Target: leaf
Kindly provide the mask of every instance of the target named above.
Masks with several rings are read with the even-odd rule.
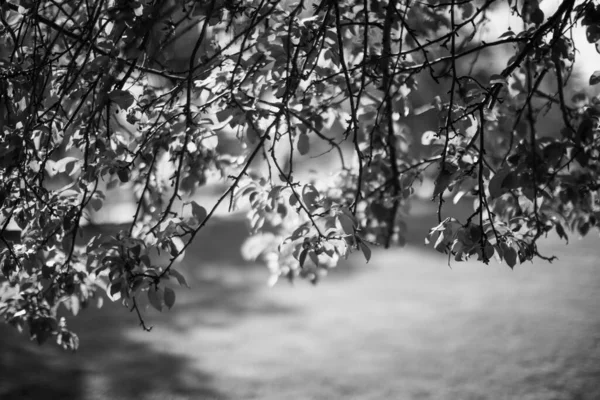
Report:
[[[462,17],[463,19],[467,19],[472,15],[474,11],[474,7],[472,3],[468,2],[466,2],[462,4]]]
[[[558,163],[565,153],[565,145],[559,142],[555,142],[550,144],[544,148],[543,153],[544,158],[545,162],[553,166],[554,166]]]
[[[561,223],[556,223],[556,231],[560,238],[562,238],[566,240],[568,244],[568,236],[565,231]]]
[[[511,171],[506,175],[502,181],[501,187],[509,190],[518,188],[520,185],[518,174],[516,171]]]
[[[297,148],[300,154],[303,155],[307,154],[310,150],[309,139],[307,134],[303,132],[299,136],[298,142],[297,144]]]
[[[140,288],[147,282],[142,276],[136,276],[130,284],[130,292],[133,294],[137,293]]]
[[[75,295],[72,295],[70,299],[71,301],[71,311],[75,317],[79,313],[80,307],[80,302],[79,298]]]
[[[358,244],[365,258],[367,263],[370,261],[371,257],[371,250],[362,240],[358,240]]]
[[[196,144],[192,141],[189,141],[186,146],[186,150],[191,154],[195,154],[198,150],[198,148]]]
[[[248,125],[246,133],[246,137],[248,141],[250,144],[254,144],[258,142],[260,140],[260,136],[258,132],[254,129],[252,125]]]
[[[449,237],[450,239],[451,233],[452,233],[450,229],[446,229],[443,231],[439,232],[438,237],[435,243],[434,244],[434,249],[440,253],[444,253],[446,249],[448,242]]]
[[[129,91],[120,90],[116,90],[109,93],[108,96],[111,101],[115,103],[123,110],[127,109],[133,104],[135,100],[133,96]]]
[[[173,237],[171,238],[170,239],[170,244],[169,248],[171,256],[176,257],[178,257],[184,249],[185,245],[182,239],[178,237]]]
[[[150,287],[148,291],[148,299],[150,303],[156,310],[161,311],[162,311],[162,301],[161,297],[162,293],[159,289]]]
[[[103,202],[103,200],[96,194],[94,194],[90,200],[90,204],[93,209],[97,212],[98,211],[102,208]]]
[[[54,165],[55,172],[62,173],[67,173],[70,177],[70,174],[71,176],[75,166],[76,165],[74,164],[81,160],[75,157],[66,157],[62,159],[57,161]]]
[[[172,268],[169,270],[170,276],[176,277],[175,278],[181,286],[185,286],[185,287],[189,288],[189,286],[184,276],[178,271],[173,268]]]
[[[303,267],[308,253],[308,248],[305,248],[300,254],[298,259],[300,267],[301,268]]]
[[[152,265],[150,258],[147,254],[144,254],[140,256],[140,262],[144,264],[145,266],[149,267],[153,266]]]
[[[167,287],[165,287],[164,292],[164,301],[166,306],[170,309],[172,308],[172,307],[175,303],[176,297],[175,293],[171,288]]]
[[[592,24],[587,27],[586,32],[586,36],[588,43],[594,43],[600,40],[600,25],[594,24]]]
[[[200,224],[204,221],[208,214],[206,209],[195,201],[192,200],[190,203],[192,207],[192,214]]]
[[[537,25],[541,25],[544,22],[545,16],[544,12],[538,7],[531,14],[531,22],[532,22]]]
[[[494,255],[494,247],[490,244],[492,243],[487,242],[483,250],[483,252],[485,259],[483,260],[490,260]]]
[[[590,77],[589,82],[590,85],[595,85],[599,83],[600,83],[600,70],[596,70]]]
[[[294,193],[292,193],[289,198],[289,200],[288,202],[291,207],[295,207],[298,205],[299,201],[299,200],[298,196]]]
[[[575,139],[576,143],[580,144],[581,143],[587,144],[589,142],[593,139],[595,123],[593,119],[589,118],[584,118],[580,124],[577,131]],[[600,79],[600,71],[595,71],[599,74]],[[588,163],[582,163],[583,166]]]
[[[233,118],[233,113],[231,109],[226,108],[216,113],[215,115],[219,124],[220,125],[213,126],[213,130],[216,131],[223,129],[227,125],[228,125]]]
[[[319,197],[319,193],[315,187],[310,184],[304,186],[302,193],[302,199],[309,211],[313,211],[316,207],[316,202]]]
[[[113,283],[110,287],[110,295],[113,296],[121,291],[123,281],[121,280],[123,279],[119,279],[118,281]]]
[[[468,193],[472,191],[474,187],[478,184],[477,180],[473,178],[467,178],[461,182],[460,188],[453,199],[453,203],[456,204]]]
[[[142,16],[143,14],[144,8],[142,3],[138,3],[141,4],[136,8],[134,8],[134,14],[138,17]]]
[[[351,219],[347,216],[343,214],[341,214],[337,216],[343,231],[346,234],[350,235],[354,234],[354,225]]]
[[[432,197],[435,198],[443,193],[448,187],[452,179],[452,175],[449,170],[443,169],[440,173],[436,178],[434,184],[435,184],[434,188],[434,192]]]
[[[129,180],[129,173],[127,169],[120,169],[117,171],[117,175],[120,181],[124,183],[128,182]]]
[[[504,259],[507,263],[512,270],[516,264],[517,258],[517,251],[511,246],[505,243],[501,243],[501,248],[503,253]]]
[[[580,219],[577,229],[581,237],[585,237],[589,231],[591,226],[590,223],[582,218],[583,219]]]
[[[55,161],[51,160],[46,160],[45,169],[45,170],[49,177],[54,177],[52,176],[56,175],[57,170],[55,165],[56,163]]]
[[[209,133],[211,134],[206,134],[201,138],[200,142],[204,148],[212,150],[216,149],[219,143],[217,134],[213,133]]]
[[[317,254],[313,251],[310,251],[308,254],[310,258],[314,265],[318,267],[319,266],[319,262]]]
[[[105,55],[103,55],[98,57],[94,58],[94,60],[89,63],[86,64],[86,68],[88,71],[95,72],[99,71],[102,69],[106,68],[107,65],[110,61],[110,57]]]
[[[501,196],[509,190],[502,185],[506,177],[510,172],[510,170],[504,169],[497,172],[491,179],[488,186],[491,198],[497,198]]]
[[[430,229],[425,239],[425,244],[427,245],[430,243],[434,233],[439,232],[444,232],[447,228],[447,227],[450,221],[451,223],[451,219],[452,218],[448,217],[441,222],[436,226]]]
[[[302,237],[303,236],[307,235],[310,230],[308,224],[303,224],[296,229],[289,238],[292,240],[296,240]]]

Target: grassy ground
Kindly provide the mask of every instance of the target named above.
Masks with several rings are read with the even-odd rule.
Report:
[[[71,324],[80,332],[81,350],[75,354],[65,353],[51,346],[39,347],[7,327],[0,325],[0,400],[9,399],[273,399],[462,399],[534,399],[600,399],[600,280],[598,236],[573,241],[568,247],[551,238],[544,249],[561,257],[559,262],[526,264],[513,270],[496,264],[456,263],[448,269],[445,258],[421,246],[421,236],[432,221],[427,209],[412,221],[419,235],[404,249],[376,253],[367,266],[359,253],[316,288],[299,281],[293,288],[284,282],[272,289],[266,288],[267,271],[260,266],[243,264],[238,254],[243,224],[229,220],[212,226],[200,238],[181,266],[191,282],[192,290],[179,290],[176,309],[163,314],[149,311],[148,322],[155,326],[151,334],[140,331],[134,316],[114,303],[99,310],[89,310]]]

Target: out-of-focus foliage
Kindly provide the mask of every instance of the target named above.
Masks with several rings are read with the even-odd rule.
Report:
[[[581,95],[565,99],[565,90],[578,54],[570,35],[575,26],[584,26],[588,41],[600,49],[600,7],[591,1],[565,0],[548,16],[536,1],[380,0],[349,1],[267,0],[140,1],[108,0],[1,0],[0,7],[0,191],[2,242],[0,253],[0,314],[7,322],[30,333],[40,344],[52,336],[65,348],[77,348],[77,336],[67,328],[61,305],[76,315],[84,306],[101,301],[103,292],[131,307],[146,330],[140,300],[161,311],[177,303],[173,285],[187,285],[184,277],[172,266],[222,202],[248,209],[251,237],[243,250],[248,257],[264,260],[272,272],[272,284],[280,277],[317,280],[355,249],[369,261],[373,245],[403,244],[407,229],[404,219],[415,185],[427,176],[434,179],[433,199],[439,203],[439,223],[426,239],[458,262],[474,256],[485,263],[495,257],[511,266],[540,256],[535,242],[553,229],[566,240],[568,230],[583,235],[599,225],[600,101]],[[81,227],[90,210],[102,210],[107,190],[131,187],[139,200],[128,230],[81,239]],[[525,28],[517,33],[509,29],[499,37],[484,41],[480,34],[496,7],[508,7]],[[330,180],[301,181],[294,167],[319,154],[340,164]],[[228,187],[216,204],[206,208],[191,199],[196,189],[217,179]],[[551,105],[560,113],[562,125],[553,136],[536,130],[536,122]],[[413,104],[423,76],[445,88],[430,104]],[[499,49],[511,55],[497,71],[480,71],[478,55]],[[444,201],[452,196],[454,202],[474,202],[473,213],[465,220],[444,216]],[[421,115],[433,115],[432,130],[408,133],[403,123]],[[20,227],[20,240],[10,241],[3,235],[11,221]],[[157,248],[171,256],[167,265],[158,266],[150,253]],[[588,79],[591,86],[600,82],[599,70]]]

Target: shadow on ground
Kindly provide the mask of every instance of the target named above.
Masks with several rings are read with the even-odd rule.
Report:
[[[170,348],[158,349],[140,340],[133,340],[129,336],[139,334],[136,316],[120,305],[106,300],[101,310],[92,307],[81,312],[79,316],[70,320],[68,325],[80,335],[81,348],[75,353],[64,352],[52,343],[41,346],[28,341],[26,332],[20,334],[11,327],[0,324],[0,400],[52,399],[179,399],[226,399],[225,395],[214,387],[211,375],[189,365],[189,359],[183,354],[173,353]],[[248,313],[276,314],[290,309],[267,301],[252,301],[256,286],[261,287],[266,278],[265,268],[244,263],[239,252],[245,231],[243,221],[226,219],[214,221],[199,235],[180,268],[191,286],[190,290],[178,289],[178,305],[173,311],[162,314],[147,310],[146,319],[149,324],[178,330],[199,324],[223,329],[241,319]],[[86,235],[115,231],[120,227],[86,227]],[[149,332],[148,337],[157,336]]]
[[[82,346],[77,353],[67,353],[50,344],[40,347],[5,326],[0,327],[2,338],[0,346],[0,398],[4,400],[103,399],[160,399],[164,398],[179,399],[220,399],[225,398],[212,384],[212,376],[201,371],[188,368],[185,358],[169,353],[167,349],[160,351],[146,344],[129,340],[126,334],[127,326],[136,325],[125,310],[119,310],[111,304],[100,311],[91,310],[72,326],[81,336]]]

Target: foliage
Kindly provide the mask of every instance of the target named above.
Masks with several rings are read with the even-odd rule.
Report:
[[[262,259],[272,271],[272,284],[280,277],[317,280],[355,249],[369,261],[373,244],[403,244],[408,228],[403,220],[418,182],[432,178],[439,222],[426,239],[458,262],[473,257],[487,263],[493,256],[511,266],[540,256],[535,242],[553,230],[567,240],[567,230],[584,235],[599,224],[600,100],[579,95],[567,100],[565,92],[578,53],[569,35],[577,24],[585,27],[588,41],[600,49],[600,6],[588,1],[565,0],[548,16],[536,1],[380,0],[349,1],[267,0],[99,0],[0,1],[0,194],[2,234],[13,221],[20,229],[20,241],[0,240],[0,315],[41,343],[53,336],[63,348],[77,348],[77,336],[68,329],[60,305],[74,314],[104,294],[131,307],[146,330],[140,300],[159,310],[175,305],[174,283],[186,285],[185,278],[172,266],[222,202],[248,209],[251,236],[245,250],[249,256]],[[131,187],[139,200],[130,226],[116,234],[81,239],[81,226],[91,210],[102,210],[106,191]],[[489,42],[480,35],[495,9],[508,6],[523,22],[522,32],[508,31]],[[301,180],[295,168],[321,152],[341,165],[331,179]],[[224,193],[209,210],[192,199],[196,189],[217,178],[228,184]],[[474,202],[474,211],[465,221],[443,216],[444,200],[451,194],[455,202]],[[536,123],[552,107],[559,112],[563,127],[554,133],[538,132]],[[499,71],[484,71],[477,63],[497,49],[511,53]],[[409,120],[433,112],[434,130],[406,129]],[[417,105],[429,79],[444,88],[432,100]],[[151,255],[153,248],[169,253],[170,263],[159,267]],[[588,79],[591,86],[600,82],[599,70]]]

